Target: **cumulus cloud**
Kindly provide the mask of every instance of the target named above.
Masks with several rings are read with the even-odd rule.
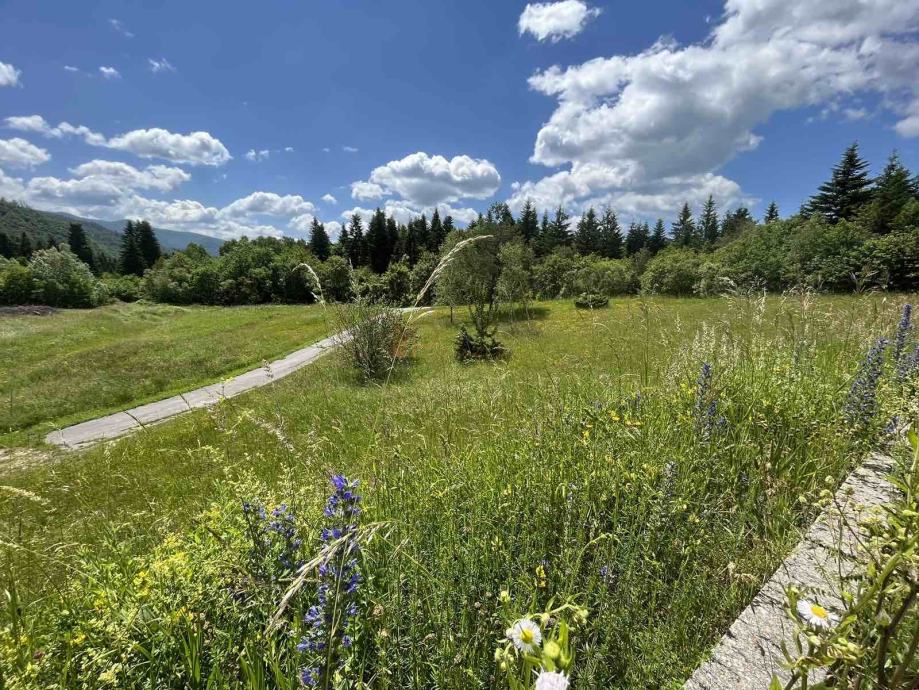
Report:
[[[333,204],[333,205],[338,203],[336,198],[331,194],[327,193],[320,199],[324,202],[329,204]]]
[[[103,78],[108,79],[119,79],[121,76],[117,69],[109,66],[100,66],[99,71]]]
[[[40,148],[21,138],[14,138],[6,140],[0,139],[0,164],[16,168],[32,167],[47,162],[52,156],[44,149]]]
[[[25,201],[25,189],[22,179],[9,176],[0,167],[0,197],[10,200],[14,200]]]
[[[384,197],[384,189],[379,185],[371,182],[363,181],[356,181],[351,184],[351,196],[355,199],[377,199]]]
[[[100,160],[96,159],[80,165],[70,170],[78,178],[90,178],[109,181],[115,184],[131,189],[152,189],[162,191],[168,191],[191,179],[190,175],[180,168],[161,165],[151,165],[142,170],[122,162]]]
[[[103,135],[81,125],[75,126],[63,121],[54,128],[40,115],[16,116],[4,118],[6,127],[20,131],[39,133],[47,137],[56,138],[75,136],[82,138],[87,144],[129,152],[142,158],[160,158],[176,163],[216,166],[224,164],[231,159],[229,152],[220,140],[205,132],[201,131],[184,134],[173,133],[160,128],[134,130],[108,139]]]
[[[519,34],[530,33],[539,41],[548,40],[552,42],[574,37],[581,32],[589,21],[601,13],[600,8],[591,8],[581,0],[564,0],[557,2],[527,4],[518,21]]]
[[[11,86],[20,86],[20,81],[21,71],[14,67],[12,64],[0,62],[0,87]]]
[[[227,205],[220,211],[221,217],[230,217],[243,218],[262,215],[293,217],[309,213],[314,213],[316,209],[315,205],[305,200],[299,195],[281,195],[271,192],[258,191],[237,200]]]
[[[560,199],[584,200],[597,195],[633,202],[660,194],[681,193],[691,196],[696,184],[714,184],[727,197],[739,197],[737,184],[713,174],[735,155],[754,148],[762,141],[755,129],[778,111],[819,105],[864,92],[879,93],[888,108],[901,117],[895,128],[903,136],[919,135],[919,92],[913,76],[919,55],[911,34],[919,28],[919,0],[814,0],[805,4],[792,0],[726,0],[724,17],[705,42],[682,47],[663,39],[640,54],[598,58],[565,69],[555,66],[535,74],[528,80],[532,89],[558,100],[556,110],[538,132],[531,161],[549,166],[571,166],[542,180],[517,184],[511,202],[519,206],[527,195],[541,196],[554,188]]]
[[[163,72],[175,72],[175,67],[165,58],[160,58],[159,60],[152,58],[148,58],[148,65],[151,71],[155,74]]]

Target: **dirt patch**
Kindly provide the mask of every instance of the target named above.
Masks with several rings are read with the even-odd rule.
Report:
[[[31,468],[49,462],[55,455],[53,451],[44,450],[32,448],[0,448],[0,476],[13,472]]]
[[[0,306],[0,316],[46,316],[56,313],[58,310],[52,307],[41,305],[19,305],[15,306]]]

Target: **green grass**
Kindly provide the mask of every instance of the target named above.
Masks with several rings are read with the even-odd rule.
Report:
[[[44,316],[0,316],[0,447],[36,443],[50,430],[209,384],[319,340],[327,330],[322,310],[318,307],[291,306],[215,307],[180,307],[150,304],[118,304],[91,310],[67,310]]]
[[[366,522],[382,529],[364,549],[359,623],[349,673],[376,688],[501,688],[492,655],[505,627],[496,594],[506,588],[521,615],[555,597],[576,597],[592,614],[580,631],[574,688],[678,687],[789,550],[813,514],[818,492],[842,480],[867,447],[839,421],[851,379],[872,338],[892,332],[903,297],[863,296],[712,300],[622,299],[599,311],[576,310],[568,303],[537,304],[531,320],[503,320],[498,337],[512,350],[506,362],[463,366],[452,360],[453,326],[444,312],[418,319],[420,343],[413,362],[383,386],[363,386],[337,357],[323,359],[276,384],[106,446],[4,476],[0,504],[6,560],[5,586],[22,601],[21,612],[1,617],[0,654],[24,687],[74,687],[103,678],[114,687],[201,687],[209,675],[222,687],[296,687],[298,614],[288,620],[293,634],[266,638],[262,631],[284,587],[254,577],[239,501],[254,498],[293,506],[305,539],[304,558],[314,554],[329,474],[339,471],[362,481]],[[727,424],[705,437],[694,416],[694,385],[703,360],[714,365],[713,393]],[[274,665],[290,683],[254,681],[240,670],[241,657],[268,671]],[[309,585],[292,608],[301,613],[315,596]],[[26,667],[16,653],[42,657]]]

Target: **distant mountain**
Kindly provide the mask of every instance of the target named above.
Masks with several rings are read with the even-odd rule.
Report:
[[[117,257],[120,249],[121,237],[126,221],[105,221],[82,218],[71,214],[42,211],[19,204],[0,199],[0,232],[15,240],[25,233],[29,238],[33,245],[46,245],[49,238],[53,238],[58,244],[67,244],[70,223],[77,222],[83,226],[94,252],[102,252],[113,258]],[[210,253],[216,255],[223,240],[195,233],[154,228],[163,250],[173,250],[184,249],[191,242],[197,243]]]

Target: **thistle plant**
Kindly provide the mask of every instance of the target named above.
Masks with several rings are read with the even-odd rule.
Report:
[[[361,579],[357,561],[360,549],[357,537],[357,521],[361,511],[360,505],[361,497],[355,493],[359,482],[347,480],[343,475],[336,475],[331,478],[334,490],[327,502],[324,512],[328,525],[322,529],[321,536],[323,558],[318,568],[319,584],[317,591],[317,603],[309,608],[303,620],[304,634],[297,648],[306,658],[306,665],[301,669],[300,678],[304,686],[325,689],[333,687],[336,676],[340,674],[345,664],[345,652],[352,646],[352,639],[348,632],[349,624],[357,612],[356,595]]]
[[[539,613],[516,614],[511,604],[511,597],[507,591],[502,591],[500,598],[509,626],[505,632],[505,638],[495,652],[495,660],[501,673],[506,677],[509,690],[565,690],[569,684],[569,678],[574,662],[574,651],[570,632],[587,623],[588,610],[570,600],[559,606],[553,606],[554,600],[550,600],[545,610]]]

